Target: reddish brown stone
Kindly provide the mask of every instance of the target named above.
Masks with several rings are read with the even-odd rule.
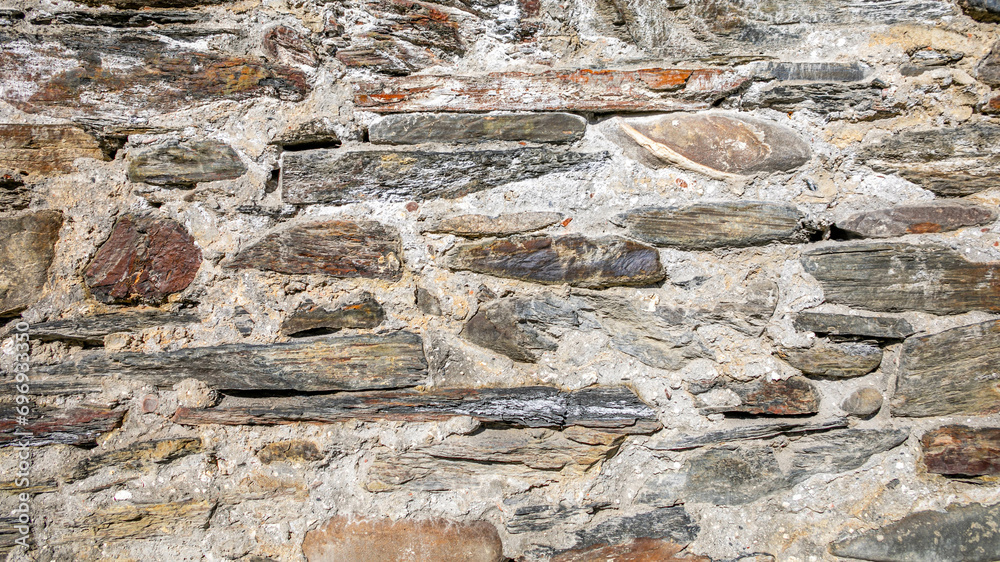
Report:
[[[690,390],[697,395],[714,389],[725,389],[734,392],[741,400],[740,405],[726,406],[716,406],[703,408],[704,413],[734,413],[758,415],[801,415],[818,413],[820,404],[820,396],[814,385],[802,376],[793,376],[788,379],[775,381],[759,380],[746,383],[738,383],[722,379],[714,381],[706,385],[693,385]]]
[[[1000,475],[1000,428],[973,428],[961,425],[949,425],[924,433],[921,440],[924,456],[924,462],[929,472],[938,474],[971,476]]]
[[[949,231],[964,227],[990,223],[997,219],[997,212],[985,207],[967,204],[953,203],[931,203],[919,205],[911,205],[858,213],[836,223],[837,228],[852,236],[868,238],[877,238],[901,236],[907,234],[916,234]]]
[[[150,217],[140,217],[129,214],[119,218],[109,238],[100,248],[84,274],[85,281],[96,299],[106,302],[142,302],[156,304],[163,302],[170,294],[185,290],[193,280],[201,264],[202,255],[193,238],[182,225],[173,220]]]
[[[996,114],[1000,113],[1000,95],[990,95],[980,103],[980,111],[984,114]]]
[[[378,82],[362,82],[355,85],[355,102],[357,106],[376,112],[387,113],[418,111],[591,111],[605,113],[624,111],[689,110],[708,108],[714,102],[739,88],[748,79],[729,71],[714,69],[657,69],[635,70],[600,70],[550,71],[538,74],[518,72],[489,74],[481,76],[455,76],[425,75],[388,79]]]
[[[711,562],[710,558],[694,555],[678,555],[686,546],[668,540],[645,538],[638,538],[626,543],[614,545],[597,545],[583,549],[575,549],[561,553],[552,558],[550,562],[606,562],[610,560],[617,562]]]
[[[329,520],[321,527],[306,533],[303,543],[303,552],[309,562],[499,562],[504,559],[502,545],[496,529],[487,522],[460,523],[438,518],[422,520],[353,519],[343,516],[338,516]]]
[[[300,64],[313,67],[317,66],[319,61],[315,52],[307,39],[294,29],[284,26],[278,26],[266,31],[262,43],[265,52],[276,61],[285,64]]]
[[[42,125],[0,124],[0,167],[20,172],[47,174],[70,172],[74,170],[73,162],[77,158],[108,159],[102,150],[97,139],[79,128],[67,125]]]
[[[0,447],[9,446],[14,442],[22,442],[25,438],[31,447],[55,443],[86,446],[95,444],[98,437],[120,426],[125,413],[124,409],[113,410],[101,407],[82,406],[73,408],[39,408],[29,404],[29,413],[24,420],[13,404],[0,408]],[[28,433],[27,438],[23,435],[15,435],[15,432]]]

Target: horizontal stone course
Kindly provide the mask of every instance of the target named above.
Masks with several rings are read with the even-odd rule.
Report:
[[[484,114],[411,113],[387,115],[371,125],[368,130],[370,142],[374,144],[388,144],[401,145],[431,142],[458,143],[468,143],[490,141],[520,141],[554,143],[564,143],[576,141],[583,137],[588,121],[579,115],[563,113],[498,113]]]
[[[208,140],[206,141],[169,141],[155,146],[139,149],[129,155],[128,177],[130,181],[159,185],[179,187],[191,187],[201,182],[215,181],[240,178],[246,171],[246,167],[231,146],[221,142]]]
[[[0,169],[6,169],[33,174],[51,174],[71,172],[75,170],[74,160],[78,158],[87,158],[101,160],[108,159],[98,139],[78,127],[68,125],[22,124],[7,123],[0,125]]]

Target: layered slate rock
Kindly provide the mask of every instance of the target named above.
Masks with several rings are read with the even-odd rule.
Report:
[[[382,562],[400,560],[440,561],[459,560],[470,562],[500,562],[504,560],[502,543],[496,529],[489,523],[482,521],[466,523],[437,518],[427,519],[403,519],[396,521],[385,519],[368,519],[337,516],[305,534],[302,549],[308,562]]]
[[[783,349],[777,354],[790,365],[807,375],[834,378],[846,378],[862,376],[878,368],[882,360],[883,352],[879,346],[861,342],[841,343],[826,341],[817,341],[812,347],[804,349]]]
[[[578,287],[595,288],[622,286],[648,285],[664,279],[657,249],[615,236],[590,238],[579,235],[559,236],[520,236],[486,242],[459,244],[445,255],[445,266],[453,270],[467,271],[544,284],[567,284]]]
[[[976,72],[978,80],[992,87],[1000,87],[1000,41],[993,44],[989,53],[979,63],[976,68]],[[1000,2],[996,5],[1000,9]],[[998,10],[998,16],[1000,16],[1000,10]]]
[[[815,386],[805,378],[800,376],[794,376],[787,379],[774,381],[766,380],[757,380],[746,383],[742,383],[720,378],[705,384],[691,384],[690,391],[696,395],[702,394],[713,390],[723,390],[733,392],[741,403],[732,405],[703,407],[702,411],[706,413],[727,413],[761,415],[798,415],[813,414],[819,412],[820,396]]]
[[[847,418],[836,418],[831,420],[819,422],[789,421],[776,421],[766,420],[762,423],[745,423],[741,422],[739,426],[726,429],[693,434],[685,430],[675,430],[667,435],[659,434],[657,440],[645,442],[644,447],[656,451],[677,451],[741,441],[764,439],[784,435],[791,436],[847,428],[848,424]]]
[[[495,217],[475,214],[461,215],[445,218],[423,228],[423,232],[451,234],[467,238],[478,238],[492,236],[506,236],[540,230],[563,220],[563,214],[554,212],[530,211],[526,212],[501,214]]]
[[[919,417],[964,414],[990,414],[1000,411],[1000,369],[1000,321],[988,321],[982,323],[964,326],[929,335],[912,337],[904,342],[899,361],[896,390],[891,402],[893,415]]]
[[[202,261],[201,251],[188,231],[179,223],[171,219],[126,214],[117,221],[108,240],[103,243],[84,272],[84,279],[93,296],[102,302],[160,304],[170,295],[185,290],[195,278]]]
[[[385,318],[385,312],[382,306],[370,293],[365,292],[353,298],[348,299],[339,306],[333,308],[329,308],[311,303],[305,303],[297,308],[281,325],[281,333],[288,335],[295,335],[304,332],[311,333],[318,330],[367,329],[374,328],[383,322]]]
[[[576,312],[576,308],[569,303],[549,296],[535,299],[522,298],[503,299],[482,308],[465,324],[460,335],[466,340],[509,357],[517,362],[536,363],[543,351],[555,351],[558,347],[558,341],[551,331],[552,327],[572,328],[580,326],[581,321]]]
[[[964,58],[964,53],[947,50],[927,48],[911,53],[909,63],[900,66],[900,73],[904,76],[918,76],[927,71],[951,65],[958,62]]]
[[[878,412],[881,408],[883,403],[883,398],[881,392],[871,387],[864,387],[853,392],[841,403],[840,408],[844,411],[853,416],[865,418],[872,416]]]
[[[267,234],[262,239],[237,253],[226,266],[237,269],[255,269],[288,274],[320,274],[344,278],[368,278],[398,280],[402,274],[402,247],[398,232],[377,222],[363,221],[330,220],[299,224]]]
[[[270,443],[261,449],[257,454],[257,456],[263,464],[269,464],[275,462],[291,462],[302,463],[322,460],[325,456],[319,450],[317,446],[314,442],[303,440],[291,440],[285,441]]]
[[[811,149],[793,130],[773,122],[727,113],[712,112],[695,114],[678,113],[651,117],[615,118],[605,128],[614,140],[631,155],[637,152],[639,161],[654,167],[677,166],[720,178],[748,175],[760,172],[775,172],[792,170],[807,162],[811,156]]]
[[[0,249],[0,318],[17,314],[35,301],[39,296],[48,276],[48,270],[54,258],[55,247],[62,224],[63,218],[61,213],[56,211],[42,211],[15,218],[0,219],[0,237],[4,242]]]
[[[290,126],[275,138],[274,143],[280,146],[284,150],[304,150],[337,147],[341,145],[341,140],[336,132],[337,123],[329,118],[321,117]]]
[[[694,540],[701,528],[682,506],[657,509],[631,516],[610,518],[591,528],[576,531],[577,541],[573,549],[584,549],[595,545],[622,544],[640,538],[665,539],[686,543]]]
[[[375,144],[416,144],[430,142],[463,143],[494,141],[520,141],[546,143],[564,143],[577,141],[583,137],[588,121],[582,116],[565,113],[501,113],[481,114],[459,113],[415,113],[388,115],[373,124],[368,129],[370,141]]]
[[[119,28],[138,28],[160,26],[195,24],[205,20],[205,14],[192,11],[142,9],[137,10],[122,9],[108,12],[103,11],[83,10],[60,11],[53,13],[44,12],[35,14],[28,19],[33,25],[70,25],[112,27]],[[150,2],[141,2],[146,6]]]
[[[62,477],[64,483],[69,483],[87,478],[104,469],[112,469],[115,473],[149,469],[153,465],[168,463],[186,456],[203,452],[204,448],[200,439],[188,438],[178,438],[176,439],[165,439],[135,443],[119,449],[93,455],[84,459]]]
[[[88,158],[102,160],[108,160],[97,138],[90,135],[80,128],[68,125],[26,124],[0,124],[0,168],[21,172],[44,174],[66,173],[74,170],[74,160],[78,158]]]
[[[654,69],[635,70],[589,70],[549,71],[537,74],[514,72],[467,76],[418,75],[378,81],[356,83],[354,101],[357,107],[380,113],[435,111],[457,112],[514,111],[571,111],[608,113],[628,111],[676,111],[705,109],[743,85],[748,79],[731,71],[716,69]]]
[[[837,336],[856,336],[883,339],[903,339],[916,332],[906,319],[886,316],[854,315],[805,311],[798,313],[792,322],[797,330]]]
[[[940,562],[944,561],[981,562],[994,562],[1000,549],[1000,534],[996,530],[1000,523],[1000,504],[988,505],[974,503],[966,505],[951,504],[942,511],[919,511],[891,524],[831,543],[829,551],[836,556],[888,562]]]
[[[688,250],[705,250],[718,248],[762,245],[772,242],[782,242],[793,243],[807,241],[810,231],[803,226],[804,216],[795,206],[753,201],[696,203],[683,207],[651,207],[635,209],[613,218],[613,222],[628,229],[629,235],[651,244]]]
[[[123,505],[97,509],[81,519],[72,523],[70,532],[63,535],[67,541],[84,542],[96,540],[112,541],[144,539],[160,536],[175,536],[180,533],[190,533],[194,530],[206,528],[214,508],[214,503],[208,501],[191,499],[166,503],[138,505]]]
[[[1000,22],[1000,1],[996,0],[960,0],[959,5],[966,14],[978,21],[995,23]]]
[[[364,335],[327,338],[269,345],[252,345],[236,344],[184,349],[154,354],[122,353],[85,359],[75,364],[70,363],[38,368],[39,374],[54,378],[100,377],[115,373],[161,387],[170,387],[187,378],[198,379],[212,388],[225,390],[295,390],[304,392],[342,390],[392,389],[415,386],[426,382],[426,365],[420,336],[406,331],[385,335]]]
[[[613,545],[605,545],[601,544],[579,549],[564,551],[552,558],[552,562],[604,562],[608,560],[614,560],[626,562],[643,562],[647,561],[672,562],[711,562],[711,558],[695,555],[678,555],[686,546],[669,540],[645,538],[638,538],[627,542]]]
[[[952,128],[937,128],[926,130],[908,130],[894,135],[882,141],[865,147],[859,154],[860,159],[875,170],[887,173],[894,173],[939,195],[955,197],[968,195],[995,187],[995,178],[1000,168],[1000,149],[994,141],[1000,133],[1000,126],[989,123],[971,123]]]
[[[10,213],[26,209],[30,205],[32,197],[32,191],[30,187],[25,185],[24,180],[19,173],[8,171],[0,170],[0,213]]]
[[[334,422],[352,419],[367,420],[432,421],[461,416],[470,416],[482,422],[524,427],[548,427],[553,428],[575,426],[599,428],[605,431],[632,434],[650,433],[661,427],[653,410],[625,387],[597,387],[564,393],[549,387],[519,387],[515,388],[443,389],[427,392],[373,392],[343,393],[326,396],[257,399],[225,397],[218,407],[198,410],[179,407],[173,419],[179,424],[268,425],[297,422]]]
[[[93,345],[103,345],[104,337],[112,333],[135,332],[148,328],[196,323],[202,321],[197,315],[187,312],[167,312],[169,311],[153,310],[130,310],[40,323],[31,325],[31,336],[41,341],[63,340]]]
[[[433,200],[439,198],[452,199],[513,182],[536,178],[549,174],[586,169],[608,159],[607,153],[558,152],[545,148],[526,147],[506,150],[471,150],[439,152],[425,150],[371,151],[348,151],[312,150],[286,153],[283,160],[281,176],[282,197],[285,202],[298,205],[324,203],[339,205],[371,200],[392,202]]]
[[[852,243],[825,247],[805,252],[801,260],[804,269],[821,283],[827,301],[871,310],[887,312],[922,311],[937,314],[958,314],[974,310],[1000,311],[1000,264],[993,262],[982,263],[972,262],[948,247],[937,245],[913,245],[901,243]]]
[[[300,71],[268,63],[255,58],[198,51],[189,43],[178,41],[159,33],[75,30],[72,34],[28,35],[4,32],[0,38],[0,71],[3,100],[24,111],[64,118],[87,117],[110,121],[120,121],[132,116],[143,117],[224,100],[244,100],[262,97],[274,97],[289,100],[301,100],[309,90],[305,75]],[[23,83],[33,83],[31,88],[16,87]]]
[[[964,227],[991,223],[997,220],[997,212],[989,208],[973,205],[937,203],[933,204],[913,205],[857,213],[837,222],[836,227],[850,237],[867,238],[885,238],[905,235],[952,231]]]
[[[119,427],[127,410],[84,405],[70,408],[44,407],[29,406],[30,410],[25,423],[21,423],[21,418],[12,403],[0,408],[0,447],[18,446],[25,438],[30,447],[54,444],[76,445],[86,447],[95,445],[99,437]],[[30,433],[28,437],[13,434],[17,431]]]
[[[948,425],[925,433],[920,441],[923,452],[923,461],[929,473],[964,476],[983,476],[1000,474],[1000,428],[974,428],[962,425]]]
[[[283,25],[278,25],[267,30],[262,39],[262,46],[265,52],[271,59],[286,65],[302,65],[313,67],[319,65],[319,58],[307,38],[294,29]]]
[[[201,141],[178,141],[174,140],[130,153],[128,161],[128,176],[130,181],[157,185],[181,187],[192,187],[198,183],[238,178],[246,172],[246,167],[231,146],[221,142],[209,140]]]
[[[771,61],[754,65],[754,78],[772,80],[802,82],[822,82],[826,83],[849,82],[856,82],[866,79],[872,72],[872,67],[858,62],[849,63],[831,62],[806,62]]]
[[[778,82],[757,88],[751,88],[740,100],[740,110],[770,109],[786,113],[808,110],[832,120],[846,120],[854,122],[889,118],[902,114],[906,108],[906,101],[889,97],[887,93],[887,84],[878,79],[866,82],[845,83],[829,82]]]

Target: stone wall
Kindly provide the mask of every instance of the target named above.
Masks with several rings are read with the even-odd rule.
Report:
[[[2,348],[0,550],[8,560],[405,561],[1000,561],[1000,88],[999,4],[994,0],[440,0],[81,0],[10,0],[0,7],[0,301]]]

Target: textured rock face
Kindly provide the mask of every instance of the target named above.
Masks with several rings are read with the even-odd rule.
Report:
[[[519,141],[561,143],[577,141],[584,136],[587,120],[577,115],[565,113],[550,113],[546,114],[528,113],[496,114],[484,115],[468,114],[418,113],[390,115],[384,117],[369,127],[369,138],[373,144],[416,144],[424,142],[442,142],[465,143],[489,141]]]
[[[227,144],[214,141],[196,141],[192,142],[172,142],[143,150],[130,156],[128,172],[130,181],[159,185],[185,187],[202,182],[239,178],[247,169],[232,148]]]
[[[194,279],[201,265],[202,255],[193,238],[182,225],[172,220],[145,216],[125,215],[117,221],[108,240],[102,244],[84,273],[84,279],[95,298],[107,302],[139,302],[157,304],[163,302],[169,295],[185,290]]]
[[[65,125],[40,125],[0,124],[0,169],[8,169],[20,172],[48,174],[59,172],[68,172],[74,169],[73,163],[76,158],[89,158],[105,160],[106,157],[97,139],[79,128]]]
[[[319,330],[364,329],[374,328],[383,322],[385,318],[385,311],[377,300],[368,293],[364,293],[336,308],[328,308],[312,304],[305,304],[294,311],[282,324],[281,331],[285,334],[291,335]]]
[[[866,417],[874,415],[880,410],[883,403],[883,399],[882,394],[875,389],[870,387],[865,387],[855,391],[842,402],[840,408],[849,414],[860,417]]]
[[[952,231],[963,227],[992,223],[998,218],[995,210],[977,206],[949,204],[937,204],[935,205],[905,206],[869,212],[858,213],[836,223],[837,228],[852,236],[863,238],[883,238],[901,236],[907,234],[917,234]]]
[[[959,425],[951,425],[942,427],[925,433],[920,440],[924,456],[923,460],[929,472],[948,475],[982,476],[1000,474],[1000,428],[985,428],[977,429]]]
[[[461,332],[462,337],[473,343],[501,353],[516,361],[532,363],[537,362],[541,352],[557,350],[557,339],[548,333],[546,327],[551,326],[578,327],[581,322],[572,306],[554,299],[541,300],[512,299],[501,301],[483,309],[470,319]]]
[[[914,329],[905,319],[883,316],[852,315],[812,312],[806,311],[797,315],[794,321],[795,328],[802,331],[810,331],[838,336],[857,336],[884,339],[902,339],[915,333]]]
[[[483,215],[463,215],[447,218],[427,227],[425,232],[453,234],[467,238],[478,238],[490,236],[506,236],[539,230],[557,223],[563,220],[563,215],[559,213],[545,212],[525,212],[521,213],[503,214],[496,217],[491,217]]]
[[[61,213],[50,211],[43,211],[12,219],[0,219],[0,235],[5,243],[0,249],[0,318],[16,314],[29,305],[37,298],[47,278],[47,273],[54,256],[56,243],[63,220]]]
[[[466,560],[470,562],[500,562],[503,558],[502,547],[496,528],[485,522],[460,523],[439,519],[419,521],[403,521],[352,519],[342,516],[331,519],[319,528],[307,533],[303,546],[303,552],[309,562],[332,562],[346,560],[361,562],[401,562],[410,560],[424,562],[443,562],[451,560]]]
[[[881,349],[877,346],[863,343],[835,343],[822,341],[805,350],[791,349],[780,351],[778,355],[792,366],[808,375],[823,377],[844,378],[862,376],[876,369],[881,363],[883,354]]]
[[[803,377],[793,377],[787,380],[771,381],[758,381],[751,383],[738,383],[719,380],[704,386],[693,387],[692,392],[699,394],[716,389],[722,389],[733,392],[739,399],[740,404],[729,406],[706,407],[705,411],[712,412],[764,415],[799,415],[817,413],[820,401],[816,387]]]

